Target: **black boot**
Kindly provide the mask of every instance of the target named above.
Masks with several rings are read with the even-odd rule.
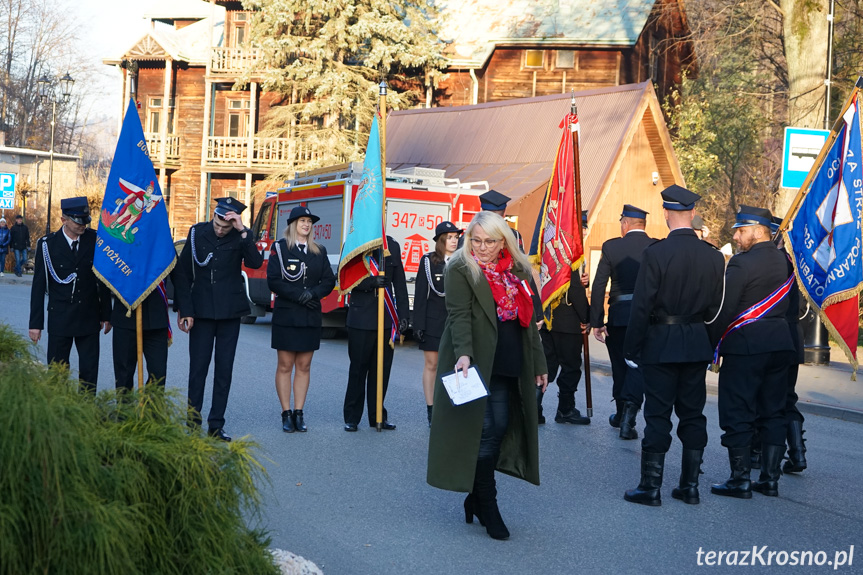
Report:
[[[751,463],[750,465],[751,469],[761,469],[762,463],[762,445],[760,433],[756,431],[753,436],[753,437],[750,449],[750,459]]]
[[[479,516],[484,524],[490,537],[500,540],[507,539],[510,534],[500,514],[496,498],[497,493],[494,474],[495,462],[493,458],[484,458],[477,461],[475,484],[475,493],[476,503],[480,511]]]
[[[292,433],[296,430],[293,419],[293,414],[291,410],[286,410],[282,412],[282,428],[284,432],[288,433]]]
[[[793,420],[788,423],[787,430],[788,460],[784,464],[782,470],[785,473],[797,473],[807,469],[807,464],[805,456],[806,449],[803,437],[804,432],[801,421]]]
[[[473,523],[473,518],[475,515],[479,522],[483,526],[485,526],[485,522],[481,516],[478,506],[477,500],[473,493],[468,493],[464,501],[464,505],[465,519],[466,523],[471,524]]]
[[[665,454],[663,453],[656,453],[642,452],[641,467],[641,479],[637,488],[625,492],[624,499],[628,501],[650,506],[661,506],[661,501],[660,488],[662,484]]]
[[[538,412],[538,424],[546,424],[546,419],[543,414],[543,409],[542,404],[544,393],[539,386],[536,389],[536,400]]]
[[[638,433],[636,429],[636,417],[640,407],[634,403],[626,401],[624,404],[620,428],[619,438],[627,440],[638,438]]]
[[[624,401],[619,399],[615,400],[616,406],[616,413],[609,417],[609,423],[612,427],[616,428],[620,427],[623,415]]]
[[[751,484],[751,489],[759,492],[765,495],[774,497],[778,496],[778,482],[780,475],[780,464],[784,455],[785,445],[778,445],[762,444],[763,457],[761,473],[759,479]]]
[[[703,450],[683,449],[681,474],[680,478],[679,487],[672,490],[672,497],[676,499],[681,500],[688,504],[699,504],[700,500],[698,490],[698,484],[699,474],[701,473],[700,466],[702,462]]]
[[[750,446],[744,447],[728,448],[731,471],[731,477],[724,483],[711,485],[711,492],[718,495],[734,497],[744,499],[751,499],[752,495],[751,491],[750,472],[751,471]]]
[[[433,406],[431,405],[427,405],[427,412],[428,426],[431,427]]]
[[[307,432],[307,427],[304,421],[304,414],[302,409],[295,409],[293,412],[293,421],[296,431],[301,432]]]

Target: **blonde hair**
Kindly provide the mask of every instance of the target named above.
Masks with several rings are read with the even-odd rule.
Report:
[[[299,218],[296,219],[287,226],[283,236],[285,237],[289,248],[296,244],[298,241],[297,226]],[[319,255],[320,249],[317,243],[313,239],[314,229],[313,227],[307,240],[307,245],[308,253]],[[301,216],[305,218],[309,216]]]
[[[515,235],[503,217],[493,212],[487,211],[481,211],[476,214],[469,224],[464,234],[464,241],[462,247],[457,250],[451,258],[448,265],[458,262],[463,262],[472,275],[474,281],[479,281],[483,275],[481,269],[475,260],[472,253],[471,242],[473,235],[473,230],[479,225],[491,239],[499,240],[503,238],[507,250],[513,259],[513,271],[518,270],[527,273],[531,273],[531,267],[527,257],[519,248]]]

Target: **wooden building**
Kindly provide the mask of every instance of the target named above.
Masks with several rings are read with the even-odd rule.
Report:
[[[446,170],[446,177],[458,178],[463,182],[487,182],[490,187],[513,198],[507,210],[507,219],[528,239],[532,237],[536,219],[548,183],[561,134],[559,123],[570,110],[570,94],[565,94],[467,106],[392,112],[387,123],[387,165],[394,169],[421,166]],[[575,93],[580,125],[580,159],[583,208],[588,210],[588,229],[585,240],[588,265],[595,270],[603,241],[620,235],[619,218],[623,203],[633,204],[648,211],[647,232],[654,237],[665,237],[668,231],[662,216],[660,191],[670,184],[685,184],[652,82],[636,84],[585,91]]]
[[[450,106],[491,102],[650,81],[656,85],[661,101],[681,81],[681,71],[697,72],[692,44],[685,39],[690,34],[681,0],[465,0],[447,5],[441,37],[450,42],[446,52],[449,62],[446,78],[435,92],[436,104]]]
[[[208,219],[213,198],[232,196],[251,206],[253,185],[261,181],[269,174],[304,168],[301,158],[309,155],[296,140],[288,138],[267,138],[257,135],[269,108],[279,101],[278,95],[261,91],[258,78],[254,78],[244,90],[234,89],[235,82],[258,56],[258,50],[246,42],[249,33],[250,13],[237,1],[215,0],[157,0],[145,16],[151,23],[151,30],[117,57],[103,60],[107,64],[122,68],[123,93],[122,116],[131,97],[136,102],[150,151],[167,204],[171,228],[176,238],[184,237],[189,227],[198,221]],[[247,224],[254,211],[248,209],[243,215]]]

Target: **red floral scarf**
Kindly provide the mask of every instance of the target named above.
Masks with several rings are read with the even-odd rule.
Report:
[[[522,281],[512,273],[513,259],[506,249],[502,249],[500,253],[496,264],[484,264],[474,255],[475,260],[482,270],[490,286],[495,303],[497,316],[500,321],[512,320],[518,318],[521,326],[526,327],[532,323],[533,309],[531,297],[527,289],[522,285]]]

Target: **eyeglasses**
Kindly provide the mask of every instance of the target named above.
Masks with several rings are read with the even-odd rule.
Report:
[[[496,244],[503,240],[497,240],[489,239],[483,240],[476,238],[471,238],[471,245],[475,248],[479,248],[483,246],[487,248],[493,248]]]

